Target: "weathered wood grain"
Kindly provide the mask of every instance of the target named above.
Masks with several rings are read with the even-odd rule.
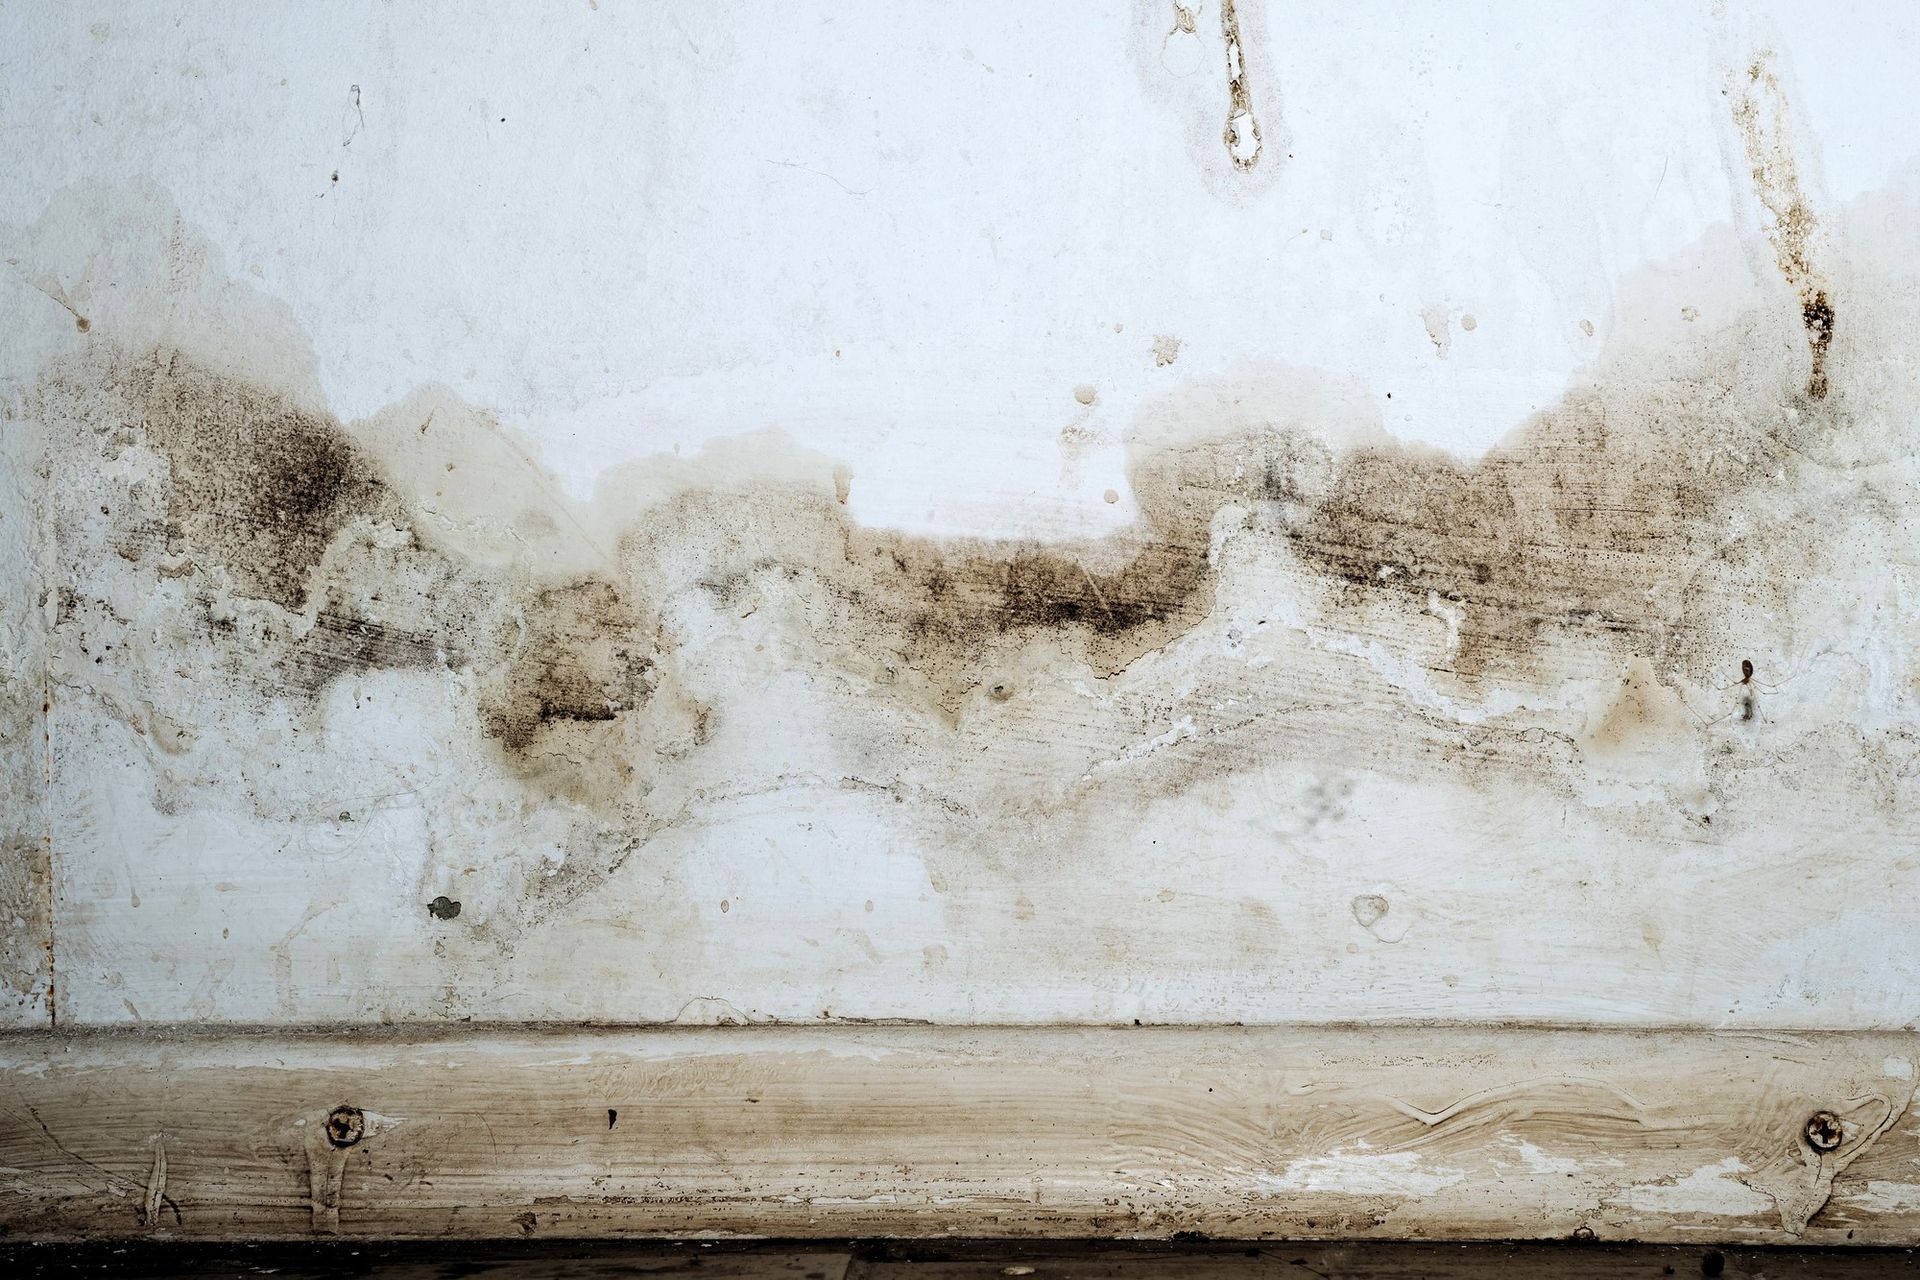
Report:
[[[0,1219],[14,1236],[207,1238],[766,1235],[783,1237],[1096,1234],[1119,1237],[1586,1238],[1703,1242],[1912,1243],[1920,1221],[1920,1133],[1908,1115],[1920,1038],[1877,1034],[1790,1036],[1465,1029],[1002,1029],[757,1027],[650,1031],[474,1031],[402,1038],[375,1030],[289,1036],[190,1034],[28,1035],[7,1040],[0,1110]],[[1838,1146],[1817,1151],[1806,1127],[1822,1111]]]

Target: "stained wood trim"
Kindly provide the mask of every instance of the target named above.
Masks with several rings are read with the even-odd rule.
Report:
[[[691,1029],[420,1032],[15,1034],[0,1039],[0,1221],[12,1236],[207,1238],[760,1235],[789,1237],[1090,1235],[1126,1237],[1552,1238],[1910,1244],[1920,1237],[1920,1129],[1910,1116],[1920,1036],[1885,1034],[1734,1035],[1573,1030],[1224,1028],[1028,1029],[727,1027]]]

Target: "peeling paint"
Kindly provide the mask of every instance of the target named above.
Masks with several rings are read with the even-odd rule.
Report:
[[[1620,1198],[1628,1207],[1643,1213],[1669,1215],[1677,1217],[1725,1216],[1742,1217],[1772,1212],[1774,1204],[1770,1197],[1741,1181],[1738,1175],[1752,1172],[1738,1157],[1729,1157],[1667,1182],[1638,1185],[1627,1189]]]
[[[1353,1151],[1291,1162],[1280,1174],[1260,1180],[1260,1188],[1271,1193],[1303,1192],[1334,1195],[1411,1197],[1431,1195],[1461,1182],[1468,1176],[1463,1169],[1431,1168],[1415,1153],[1375,1153]]]

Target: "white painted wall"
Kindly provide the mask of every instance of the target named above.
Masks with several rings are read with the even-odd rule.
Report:
[[[1920,967],[1914,592],[1915,20],[1904,6],[1237,5],[1260,155],[1242,172],[1222,144],[1230,91],[1219,9],[1145,5],[10,5],[0,15],[0,368],[8,393],[4,549],[14,1022],[903,1018],[993,1022],[1421,1019],[1896,1028],[1912,1021]],[[897,696],[806,574],[703,595],[701,555],[763,536],[778,561],[792,530],[712,520],[642,565],[632,529],[673,530],[670,496],[700,485],[840,484],[846,521],[927,538],[1037,539],[1098,561],[1141,529],[1140,442],[1274,426],[1305,440],[1430,443],[1469,465],[1541,414],[1589,392],[1703,474],[1767,472],[1762,498],[1702,516],[1658,560],[1624,630],[1559,620],[1536,668],[1461,676],[1449,601],[1345,604],[1240,500],[1213,517],[1212,607],[1115,673],[1065,637],[996,639],[939,709]],[[211,636],[210,615],[302,636],[315,615],[264,601],[209,557],[127,537],[124,512],[166,502],[162,451],[71,443],[130,404],[105,385],[158,348],[339,419],[411,513],[358,531],[368,547],[448,546],[480,581],[656,574],[662,647],[650,709],[556,770],[636,769],[612,816],[507,774],[473,709],[486,675],[464,659],[338,678],[308,704],[259,692],[281,650]],[[1807,279],[1834,292],[1833,395],[1803,403]],[[1790,189],[1812,217],[1809,276],[1786,269],[1772,199]],[[1724,442],[1776,441],[1812,421],[1822,435],[1738,457]],[[1761,713],[1742,717],[1741,657],[1756,662]],[[540,885],[586,866],[591,888],[542,900]]]

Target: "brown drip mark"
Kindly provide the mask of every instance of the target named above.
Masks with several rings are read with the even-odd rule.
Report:
[[[1222,138],[1232,165],[1242,172],[1250,171],[1258,164],[1263,144],[1259,122],[1254,113],[1245,60],[1245,51],[1234,0],[1221,0],[1220,11],[1221,30],[1224,43],[1229,96],[1229,105]]]
[[[1766,230],[1782,275],[1799,295],[1811,362],[1805,393],[1812,399],[1824,398],[1828,390],[1827,364],[1836,324],[1835,309],[1813,261],[1812,244],[1819,226],[1804,191],[1787,124],[1788,105],[1780,81],[1770,66],[1771,52],[1760,52],[1748,65],[1731,110],[1742,139],[1754,192],[1773,220]]]
[[[1812,363],[1807,389],[1808,395],[1816,399],[1824,397],[1828,391],[1827,359],[1834,332],[1835,314],[1825,289],[1803,288],[1802,317],[1807,330]]]

